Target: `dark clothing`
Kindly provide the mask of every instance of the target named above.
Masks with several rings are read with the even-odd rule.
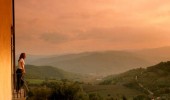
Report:
[[[16,72],[17,78],[17,82],[16,91],[18,92],[24,84],[24,82],[22,78],[23,78],[23,76],[22,69],[17,69]]]

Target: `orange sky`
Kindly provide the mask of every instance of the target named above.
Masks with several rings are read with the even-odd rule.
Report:
[[[77,52],[92,51],[115,50],[134,49],[149,48],[165,46],[170,46],[170,0],[107,0],[15,0],[16,24],[16,49],[17,53],[26,52],[32,54],[53,54],[68,53]]]

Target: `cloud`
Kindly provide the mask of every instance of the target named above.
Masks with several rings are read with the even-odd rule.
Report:
[[[170,38],[165,35],[167,32],[163,30],[158,29],[150,27],[149,28],[143,27],[115,27],[111,28],[94,28],[84,32],[83,30],[80,34],[77,34],[76,38],[82,40],[93,40],[107,42],[116,42],[122,44],[120,43],[125,43],[129,45],[137,43],[154,43],[156,41],[160,41],[167,40]],[[160,34],[163,33],[165,33],[164,34]]]
[[[15,10],[16,16],[16,33],[17,49],[20,50],[28,47],[39,53],[39,49],[45,45],[53,49],[47,49],[46,52],[49,50],[53,50],[55,53],[58,49],[62,52],[66,52],[70,50],[77,51],[81,49],[83,51],[95,49],[95,50],[112,49],[119,48],[117,49],[134,48],[157,47],[166,45],[170,45],[170,34],[169,36],[170,28],[169,30],[170,22],[170,0],[159,1],[161,0],[137,0],[133,1],[127,0],[49,0],[51,1],[43,0],[16,0],[15,4],[16,4]]]
[[[41,34],[39,38],[40,39],[46,42],[52,43],[55,44],[59,44],[70,41],[70,38],[66,35],[58,33],[43,33],[45,34]]]

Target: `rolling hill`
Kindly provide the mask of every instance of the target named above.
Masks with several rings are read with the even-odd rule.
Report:
[[[26,52],[26,63],[29,64],[34,61],[38,60],[39,59],[45,58],[49,58],[57,55],[37,55],[27,54]],[[16,63],[17,65],[18,61],[20,54],[17,54],[16,57]]]
[[[26,63],[28,64],[42,66],[47,65],[52,66],[57,68],[62,69],[69,72],[85,74],[96,75],[104,75],[102,76],[113,74],[121,73],[134,68],[138,68],[140,67],[145,68],[145,67],[153,65],[162,61],[166,61],[170,60],[170,47],[160,47],[162,48],[157,48],[147,49],[132,51],[114,51],[94,52],[87,52],[75,54],[56,55],[46,56],[27,56],[27,60]]]
[[[156,48],[146,49],[135,51],[133,53],[138,56],[139,56],[144,59],[151,63],[153,64],[151,65],[164,61],[169,61],[170,59],[170,46],[166,46],[168,47],[164,47]]]
[[[123,72],[133,68],[141,67],[145,67],[151,64],[147,61],[137,56],[132,53],[123,51],[107,51],[105,52],[89,52],[77,54],[71,54],[59,56],[49,58],[45,58],[36,60],[33,62],[31,62],[31,64],[36,65],[48,65],[56,67],[70,72],[85,74],[96,75],[108,75],[110,74]]]
[[[147,94],[151,94],[155,96],[159,96],[163,97],[165,96],[169,98],[170,98],[170,87],[170,61],[166,62],[162,62],[156,65],[149,67],[145,68],[147,69],[141,68],[139,68],[131,70],[121,74],[109,76],[105,78],[103,82],[100,83],[106,85],[106,84],[110,85],[112,84],[117,85],[117,84],[126,86],[130,88],[134,88],[138,90],[142,91]]]
[[[52,79],[67,79],[76,80],[80,80],[83,76],[76,74],[75,74],[68,72],[64,71],[60,69],[49,66],[37,66],[31,65],[27,65],[25,66],[26,70],[26,76],[24,76],[28,79],[47,79],[45,78]]]

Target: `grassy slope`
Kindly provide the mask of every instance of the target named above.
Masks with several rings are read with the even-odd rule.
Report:
[[[39,66],[29,65],[24,66],[26,67],[26,78],[33,79],[46,79],[44,78],[53,79],[70,79],[79,80],[81,77],[81,75],[75,74],[68,72],[64,71],[60,69],[49,66]]]

